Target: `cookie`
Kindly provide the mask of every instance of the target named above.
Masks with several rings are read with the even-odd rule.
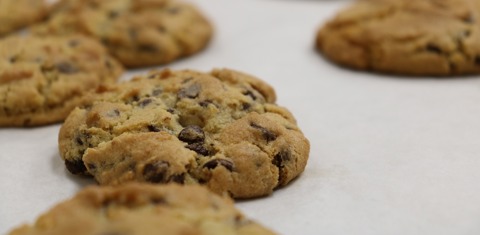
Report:
[[[404,0],[360,0],[341,12],[321,29],[317,35],[316,46],[323,55],[334,62],[344,66],[360,70],[368,70],[384,73],[426,76],[440,76],[474,74],[478,74],[480,70],[480,1],[470,0],[424,0],[420,1]]]
[[[54,123],[64,120],[72,109],[86,101],[84,94],[102,85],[114,82],[122,72],[122,67],[116,60],[111,58],[101,44],[93,40],[80,36],[71,36],[67,37],[48,37],[44,38],[30,37],[10,37],[0,41],[0,126],[34,126]]]
[[[96,0],[61,0],[47,23],[33,28],[34,32],[41,35],[63,35],[73,33],[81,33],[95,38],[103,43],[116,58],[128,67],[136,67],[165,64],[182,57],[188,56],[198,52],[206,46],[212,34],[212,27],[206,19],[195,7],[177,0],[118,0],[114,1]]]
[[[12,32],[20,29],[26,26],[39,21],[45,18],[48,12],[48,6],[44,0],[0,0],[0,36],[2,36]]]
[[[289,111],[274,104],[276,98],[273,88],[257,78],[238,72],[226,69],[204,73],[188,70],[178,71],[165,70],[148,74],[106,89],[99,93],[92,104],[73,110],[62,127],[59,136],[59,150],[68,170],[73,174],[92,175],[101,185],[117,185],[132,181],[159,183],[174,182],[188,184],[201,184],[220,194],[226,193],[235,198],[249,198],[268,195],[276,188],[286,185],[304,170],[309,153],[309,143],[297,126],[295,120]]]
[[[131,184],[119,187],[104,187],[92,186],[83,190],[71,199],[61,203],[40,217],[34,225],[25,225],[12,231],[9,235],[107,235],[155,235],[159,234],[178,235],[208,235],[212,234],[231,235],[274,235],[274,232],[248,219],[234,207],[233,202],[227,198],[220,197],[199,186],[159,185]]]

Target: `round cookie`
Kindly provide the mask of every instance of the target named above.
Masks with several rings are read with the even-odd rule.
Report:
[[[355,69],[405,75],[436,76],[475,74],[480,73],[480,1],[470,0],[424,0],[420,1],[404,0],[360,0],[341,12],[321,29],[317,35],[316,46],[326,57],[338,64]]]
[[[41,35],[63,35],[73,33],[81,33],[95,38],[103,43],[115,57],[127,67],[137,67],[164,64],[195,53],[204,48],[210,40],[213,30],[210,24],[195,7],[177,0],[87,0],[80,1],[75,0],[61,0],[55,9],[47,23],[33,28],[34,32]]]
[[[123,70],[120,64],[109,56],[101,44],[93,40],[80,36],[70,36],[68,37],[48,37],[44,38],[30,37],[10,37],[0,41],[0,126],[33,126],[54,123],[64,120],[72,109],[86,101],[85,93],[102,85],[115,82]]]
[[[0,0],[0,36],[5,35],[26,26],[44,19],[48,12],[48,7],[45,0]]]
[[[115,187],[104,187],[92,186],[83,190],[71,199],[61,203],[40,217],[33,226],[25,225],[10,232],[9,235],[114,235],[156,235],[160,234],[177,235],[274,235],[274,232],[248,219],[234,207],[233,202],[227,198],[220,197],[199,186],[162,185],[130,184],[125,186]]]
[[[100,184],[116,185],[131,181],[159,183],[173,182],[189,184],[203,184],[219,194],[228,193],[235,198],[251,198],[270,194],[276,188],[287,184],[304,170],[309,153],[309,143],[297,126],[295,120],[289,111],[274,104],[276,97],[273,89],[262,81],[245,74],[226,69],[204,73],[186,70],[182,71],[174,71],[166,70],[139,77],[104,90],[98,94],[92,105],[75,109],[66,120],[60,131],[59,138],[59,150],[68,170],[74,174],[93,175]]]

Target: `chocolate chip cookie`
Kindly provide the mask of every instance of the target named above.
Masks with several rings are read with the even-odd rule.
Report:
[[[234,207],[233,202],[227,198],[220,197],[199,186],[161,185],[131,184],[118,187],[104,187],[92,186],[83,190],[71,199],[61,203],[40,217],[34,225],[25,225],[10,232],[9,235],[115,235],[156,235],[160,234],[177,235],[209,235],[213,234],[230,235],[274,235],[274,232],[248,219]]]
[[[74,110],[66,120],[60,131],[59,140],[60,152],[68,170],[74,174],[91,175],[102,185],[116,185],[131,181],[158,183],[176,182],[186,184],[201,184],[220,194],[228,193],[235,198],[251,198],[270,194],[276,188],[286,185],[304,170],[309,153],[309,143],[297,126],[295,120],[289,111],[274,104],[276,98],[273,88],[257,78],[238,72],[226,69],[221,69],[206,73],[191,71],[173,71],[167,70],[151,73],[100,91],[92,104]]]
[[[479,74],[480,68],[480,1],[472,0],[423,0],[419,1],[405,0],[359,0],[346,9],[342,11],[319,31],[316,42],[317,48],[328,58],[338,64],[360,70],[368,70],[386,73],[410,75],[441,76],[471,74]]]
[[[44,38],[30,37],[10,37],[0,41],[0,126],[33,126],[54,123],[64,120],[72,109],[86,101],[84,94],[104,84],[115,82],[123,70],[120,64],[109,56],[101,44],[93,40],[80,36],[70,36],[68,37],[48,37]]]
[[[120,60],[126,67],[135,67],[164,64],[185,56],[191,55],[203,49],[209,41],[212,34],[212,27],[203,15],[193,6],[176,0],[118,0],[114,1],[96,0],[61,0],[53,12],[48,22],[33,29],[35,33],[43,35],[62,35],[74,33],[81,33],[95,38],[100,41],[109,49],[110,53]]]
[[[0,0],[0,36],[2,36],[24,27],[31,24],[39,21],[46,17],[48,10],[48,6],[44,0]]]

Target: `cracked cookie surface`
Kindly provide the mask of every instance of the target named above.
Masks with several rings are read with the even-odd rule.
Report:
[[[0,126],[33,126],[54,123],[64,120],[72,109],[86,101],[83,95],[89,91],[107,83],[115,82],[122,72],[122,67],[118,62],[109,56],[103,46],[95,41],[81,36],[71,36],[69,37],[49,37],[45,38],[29,37],[10,37],[0,41]]]
[[[472,0],[423,0],[419,1],[403,0],[360,0],[342,11],[322,28],[317,35],[316,46],[326,57],[338,64],[360,70],[368,70],[386,73],[410,75],[426,75],[439,76],[473,74],[480,74],[480,1]]]
[[[39,217],[34,225],[25,225],[12,231],[8,235],[62,235],[66,234],[75,235],[155,235],[161,234],[176,235],[274,235],[272,231],[250,220],[235,208],[233,203],[230,199],[221,197],[210,192],[203,187],[198,186],[162,185],[130,184],[125,186],[113,187],[89,187],[83,190],[71,199],[61,203]]]
[[[75,109],[66,120],[60,131],[59,140],[60,152],[68,170],[75,174],[93,175],[100,184],[116,185],[131,181],[158,183],[174,182],[188,184],[201,184],[220,194],[227,193],[236,198],[251,198],[270,194],[276,188],[287,184],[304,170],[309,154],[309,143],[297,126],[295,120],[289,111],[274,104],[276,98],[274,90],[267,84],[257,78],[238,72],[226,69],[204,73],[188,70],[180,71],[166,70],[135,78],[131,81],[119,84],[105,90],[97,95],[92,105]]]
[[[45,0],[0,0],[0,36],[2,36],[12,32],[20,29],[28,25],[39,21],[46,17],[48,11],[48,7]]]
[[[103,43],[115,57],[127,67],[135,67],[164,64],[182,57],[188,56],[198,52],[208,44],[213,31],[212,27],[205,17],[193,6],[176,0],[61,0],[56,7],[47,23],[33,28],[34,32],[41,35],[62,35],[74,33],[81,33],[95,38]]]

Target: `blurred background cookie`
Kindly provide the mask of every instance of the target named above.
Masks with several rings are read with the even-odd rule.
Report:
[[[83,190],[71,199],[59,204],[38,218],[34,226],[25,225],[10,232],[10,235],[107,235],[155,235],[159,234],[178,235],[184,235],[188,234],[203,235],[219,234],[226,235],[275,235],[272,231],[250,220],[235,208],[231,200],[218,196],[199,186],[182,186],[174,185],[158,186],[142,184],[131,184],[126,186],[116,187],[104,187],[92,186]]]
[[[0,126],[33,126],[53,123],[62,121],[76,105],[81,105],[85,100],[84,93],[103,85],[116,81],[123,71],[122,66],[114,59],[109,56],[103,46],[94,40],[82,36],[52,37],[39,38],[31,36],[27,37],[10,37],[0,41]]]
[[[7,34],[22,28],[33,23],[37,22],[41,20],[47,16],[48,8],[45,0],[0,0],[0,36],[3,36]]]
[[[192,5],[175,0],[60,0],[47,23],[33,28],[34,33],[42,35],[67,35],[73,33],[79,33],[93,37],[104,44],[110,52],[114,56],[127,67],[137,67],[164,64],[183,57],[194,54],[204,48],[210,40],[213,31],[212,27],[205,17]]]
[[[473,0],[425,0],[421,1],[401,0],[359,0],[341,12],[321,29],[317,35],[316,46],[323,55],[334,62],[344,66],[356,69],[407,75],[432,75],[441,76],[465,74],[480,74],[480,2]]]

